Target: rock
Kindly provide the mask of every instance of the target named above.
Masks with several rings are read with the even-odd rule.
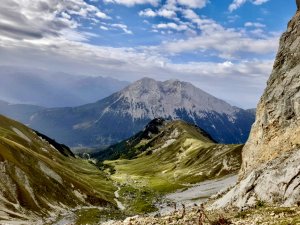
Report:
[[[243,150],[243,162],[240,177],[245,178],[254,169],[258,166],[275,158],[284,152],[289,151],[300,145],[300,62],[300,12],[298,11],[294,17],[289,23],[288,27],[288,31],[283,34],[280,41],[280,45],[272,73],[269,79],[267,87],[259,103],[257,110],[256,120],[252,128],[248,141]]]
[[[254,206],[258,200],[269,203],[274,203],[285,206],[291,206],[297,204],[300,198],[300,95],[300,11],[297,12],[293,19],[289,22],[287,31],[281,37],[279,50],[275,61],[273,70],[266,89],[259,103],[257,110],[257,118],[252,128],[250,136],[243,150],[243,161],[240,173],[240,182],[222,198],[216,201],[211,208],[217,208],[229,206],[235,206],[241,208],[245,206]]]
[[[297,7],[298,11],[300,8],[300,0],[296,0]]]

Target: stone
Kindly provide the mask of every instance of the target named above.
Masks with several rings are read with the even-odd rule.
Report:
[[[300,53],[300,12],[298,11],[292,20],[289,22],[288,29],[281,37],[279,50],[275,61],[273,70],[268,82],[267,87],[258,105],[257,110],[256,120],[253,126],[248,140],[243,150],[243,159],[242,168],[240,174],[240,178],[244,178],[256,167],[277,157],[281,154],[294,148],[300,145]]]
[[[291,206],[297,204],[300,198],[300,91],[300,11],[297,11],[295,15],[288,25],[287,31],[281,36],[279,48],[273,68],[272,73],[268,81],[267,87],[258,105],[256,119],[251,131],[250,136],[242,152],[242,167],[240,171],[238,184],[224,196],[213,204],[211,208],[218,208],[230,206],[241,208],[245,206],[253,207],[259,201],[278,204],[284,206]]]

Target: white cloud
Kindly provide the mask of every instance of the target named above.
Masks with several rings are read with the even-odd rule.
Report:
[[[244,53],[251,54],[265,55],[272,54],[277,50],[278,44],[278,36],[271,36],[268,38],[262,39],[252,38],[247,36],[243,36],[241,33],[230,30],[223,30],[215,32],[205,33],[199,36],[172,42],[166,43],[164,46],[164,50],[173,53],[193,52],[198,51],[205,52],[208,54],[216,55],[222,58],[229,59],[233,58],[237,59],[241,57]]]
[[[171,29],[179,31],[184,31],[189,29],[189,27],[187,25],[183,24],[179,25],[175,23],[159,23],[161,24],[154,25],[153,28],[156,29]]]
[[[95,15],[99,18],[104,19],[109,19],[111,18],[104,13],[99,11],[98,12],[97,11]]]
[[[132,31],[128,29],[127,25],[123,24],[112,24],[111,26],[115,28],[118,28],[122,30],[127,34],[133,34],[133,32]]]
[[[0,66],[4,65],[13,67],[17,66],[31,67],[36,69],[41,68],[50,72],[62,71],[70,74],[95,75],[109,76],[124,80],[135,80],[140,78],[146,76],[161,80],[175,78],[191,82],[208,92],[218,97],[234,100],[235,104],[242,102],[244,107],[254,107],[265,86],[265,83],[272,67],[272,60],[254,60],[237,62],[225,61],[223,63],[205,62],[193,62],[177,64],[171,62],[166,58],[158,54],[131,48],[117,48],[97,46],[60,39],[53,38],[44,42],[41,40],[34,40],[21,43],[17,41],[3,41],[0,37]],[[231,89],[234,85],[235,89]]]
[[[87,20],[107,19],[109,18],[106,14],[96,7],[87,3],[82,0],[65,0],[67,1],[51,0],[37,1],[25,0],[21,1],[15,0],[2,0],[0,10],[0,36],[15,39],[33,39],[46,38],[52,36],[56,37],[66,35],[66,38],[70,36],[74,37],[76,32],[76,28],[80,25],[78,21],[72,18],[73,14]],[[78,36],[76,39],[84,39],[84,34],[77,33],[76,36]]]
[[[162,8],[156,11],[153,11],[153,10],[149,8],[139,12],[140,17],[141,16],[148,17],[154,17],[159,16],[167,18],[174,18],[176,17],[176,13],[175,11],[164,8]]]
[[[141,16],[150,17],[156,17],[157,15],[158,14],[151,9],[149,8],[147,9],[146,9],[142,11],[139,12],[140,17]]]
[[[101,24],[100,29],[108,31],[106,30],[110,30],[105,26],[102,25]]]
[[[116,22],[105,13],[98,8],[81,0],[45,0],[41,1],[21,0],[3,0],[0,9],[0,66],[40,68],[55,72],[60,71],[74,74],[97,75],[109,76],[127,80],[134,80],[146,76],[158,79],[182,78],[193,83],[217,96],[229,98],[230,93],[238,93],[231,88],[235,83],[240,90],[237,100],[250,99],[254,102],[258,99],[271,68],[272,62],[268,60],[256,60],[251,57],[248,61],[239,59],[243,53],[255,54],[258,58],[269,53],[274,54],[277,48],[278,35],[270,34],[258,29],[252,30],[252,34],[244,28],[238,30],[225,28],[212,19],[200,17],[191,7],[197,7],[188,0],[184,7],[179,7],[179,0],[168,0],[166,4],[151,13],[156,17],[159,13],[165,17],[169,17],[172,21],[153,25],[154,31],[176,32],[184,33],[179,40],[175,40],[149,47],[118,48],[92,45],[87,42],[89,38],[95,34],[77,31],[83,20],[92,20],[98,29],[107,30],[121,30],[128,34],[133,33],[122,21]],[[171,57],[177,53],[194,52],[198,51],[206,55],[211,54],[224,58],[224,63],[206,62],[173,63]],[[197,36],[188,37],[184,34],[194,28],[199,31]],[[138,4],[145,2],[153,4],[160,1],[140,1],[129,1]],[[179,20],[172,12],[183,15],[185,20]],[[257,39],[251,36],[254,32],[262,37]],[[250,27],[259,28],[253,22]],[[147,12],[147,16],[151,15],[150,8]],[[250,90],[244,94],[243,90]],[[126,3],[129,6],[134,3]],[[201,6],[199,1],[197,8]]]
[[[191,8],[201,8],[205,7],[208,2],[208,0],[177,0],[178,4],[190,7]]]
[[[237,9],[247,2],[247,0],[235,0],[230,4],[229,9],[230,13],[231,12]]]
[[[255,22],[246,22],[244,26],[247,27],[248,27],[263,28],[267,26],[261,23]]]
[[[256,5],[260,5],[265,3],[269,1],[270,0],[253,0],[252,3]]]
[[[229,6],[229,11],[232,12],[237,9],[239,8],[243,5],[248,1],[255,5],[260,5],[265,3],[269,1],[270,0],[233,0],[233,1]]]
[[[159,4],[160,0],[104,0],[105,3],[110,3],[121,4],[126,6],[131,7],[135,5],[142,4],[150,4],[154,6],[157,6]]]

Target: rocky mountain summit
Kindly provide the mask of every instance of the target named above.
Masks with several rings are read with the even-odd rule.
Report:
[[[289,23],[287,31],[281,37],[279,50],[275,61],[273,70],[266,89],[261,99],[257,109],[257,117],[252,129],[249,139],[243,150],[243,161],[240,173],[240,183],[232,190],[221,199],[214,204],[214,207],[233,205],[240,207],[247,205],[253,205],[257,200],[289,206],[299,202],[300,198],[300,124],[300,28],[300,11],[299,10]]]
[[[160,117],[166,119],[180,119],[192,124],[196,124],[208,133],[219,143],[245,143],[248,137],[252,123],[254,122],[254,114],[250,111],[244,110],[233,106],[205,92],[189,83],[176,80],[170,80],[163,82],[158,81],[148,78],[144,78],[132,84],[120,91],[110,96],[95,103],[71,108],[63,108],[47,109],[37,113],[32,116],[30,122],[31,127],[73,147],[78,146],[107,146],[128,138],[143,129],[144,126],[153,119]]]

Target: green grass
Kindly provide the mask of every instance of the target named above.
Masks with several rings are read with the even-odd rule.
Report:
[[[192,184],[204,181],[210,179],[218,178],[239,171],[241,160],[241,153],[242,145],[222,145],[216,144],[200,133],[198,129],[180,121],[169,123],[163,131],[163,135],[159,134],[155,137],[146,143],[154,143],[145,151],[133,159],[122,159],[111,161],[104,161],[105,167],[110,169],[105,171],[113,171],[111,178],[122,185],[144,189],[145,187],[158,195],[172,192],[182,188],[186,187],[186,184]],[[165,144],[176,128],[180,134],[173,143],[166,147]],[[146,141],[142,141],[136,145],[141,147]],[[148,201],[151,202],[151,194]],[[143,208],[143,203],[138,203],[142,205],[140,208]],[[226,168],[227,164],[231,168]],[[151,155],[147,153],[151,151]]]
[[[111,209],[88,208],[84,208],[77,211],[76,212],[76,220],[75,225],[92,225],[99,224],[102,222],[113,219],[119,220],[117,219],[124,219],[125,217],[126,216],[119,211]]]
[[[5,174],[0,174],[0,188],[6,199],[10,202],[15,203],[19,202],[25,209],[36,213],[41,216],[46,216],[51,209],[51,205],[58,206],[62,204],[71,208],[81,205],[86,205],[88,202],[94,205],[115,207],[114,196],[115,187],[111,179],[103,172],[99,170],[96,166],[85,160],[64,156],[50,146],[47,142],[43,141],[31,130],[25,126],[17,122],[4,117],[0,116],[0,122],[1,126],[0,131],[0,163],[5,169]],[[40,168],[41,164],[45,165],[50,172],[55,174],[61,178],[61,183],[47,175]],[[12,206],[4,206],[8,209],[18,212],[19,211]],[[14,128],[22,132],[25,138],[15,132]],[[26,139],[30,139],[29,143]]]
[[[137,188],[133,186],[129,185],[127,185],[120,188],[119,195],[120,193],[122,203],[126,206],[126,211],[130,214],[134,215],[137,214],[141,214],[153,212],[157,210],[154,206],[153,204],[154,202],[158,197],[156,193],[149,189],[144,187],[145,188]]]

